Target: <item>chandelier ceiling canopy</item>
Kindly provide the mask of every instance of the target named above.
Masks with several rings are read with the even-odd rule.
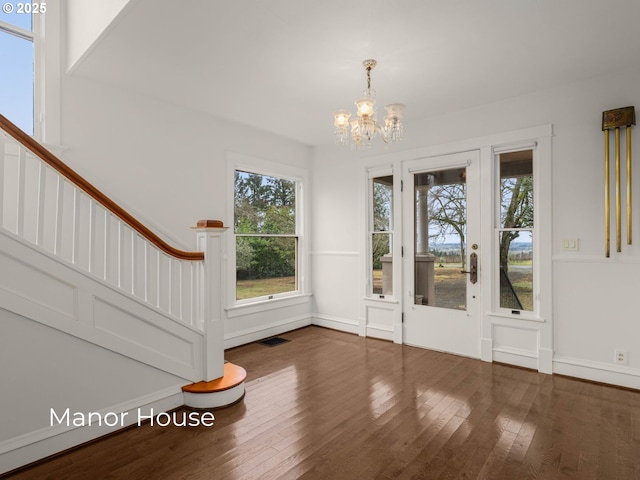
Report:
[[[335,140],[338,144],[351,146],[357,149],[363,146],[370,147],[373,139],[378,135],[386,143],[396,143],[401,140],[403,131],[402,115],[406,105],[399,103],[395,103],[385,106],[386,114],[383,125],[377,122],[375,104],[375,90],[371,89],[371,70],[376,67],[377,61],[373,59],[368,59],[363,62],[367,77],[367,88],[363,91],[363,96],[355,101],[357,108],[357,118],[350,119],[352,113],[344,109],[334,111]]]

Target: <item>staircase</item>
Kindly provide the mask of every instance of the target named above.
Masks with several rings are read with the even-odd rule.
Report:
[[[69,405],[86,412],[97,408],[98,399],[103,412],[120,413],[138,408],[170,409],[182,405],[198,408],[219,408],[243,399],[246,370],[224,361],[223,328],[221,295],[221,239],[226,229],[220,221],[199,221],[195,229],[199,252],[187,252],[171,246],[0,114],[0,304],[0,322],[7,318],[2,335],[10,343],[12,335],[24,336],[36,331],[54,352],[58,341],[61,349],[83,374],[103,358],[106,366],[126,363],[130,372],[143,372],[150,385],[133,399],[122,386],[122,396],[87,392],[71,375],[60,374],[61,382],[74,386],[71,391],[57,391],[50,398],[46,394],[26,402],[35,408],[34,418],[45,418],[50,408],[57,407],[62,411]],[[29,426],[17,421],[5,429],[4,417],[0,417],[4,432],[0,434],[0,474],[109,432],[109,429],[67,428],[34,421]],[[33,382],[39,378],[23,378],[19,372],[37,376],[42,369],[32,368],[33,358],[10,358],[18,382]],[[120,370],[108,374],[125,377],[127,372]],[[33,350],[46,359],[45,348]]]

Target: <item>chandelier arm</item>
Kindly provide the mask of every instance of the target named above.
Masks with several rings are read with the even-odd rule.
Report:
[[[379,129],[380,137],[384,142],[386,144],[390,143],[389,142],[388,133],[385,128],[380,126]]]

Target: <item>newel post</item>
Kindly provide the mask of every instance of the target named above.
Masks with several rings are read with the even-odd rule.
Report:
[[[203,371],[204,381],[210,381],[222,377],[224,369],[224,319],[222,313],[223,270],[222,261],[222,234],[229,228],[223,226],[223,222],[218,220],[202,220],[197,222],[196,230],[198,250],[204,252],[204,265],[200,285],[200,304],[202,316],[204,335],[204,343],[203,347],[204,365]]]

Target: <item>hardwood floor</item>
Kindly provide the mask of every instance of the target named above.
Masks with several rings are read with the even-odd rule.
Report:
[[[127,430],[10,476],[14,479],[308,479],[581,479],[640,479],[640,393],[411,347],[310,326],[281,336],[292,341],[273,347],[251,344],[227,351],[226,359],[247,369],[246,397],[238,404],[215,411],[215,426],[206,428],[142,426]]]

